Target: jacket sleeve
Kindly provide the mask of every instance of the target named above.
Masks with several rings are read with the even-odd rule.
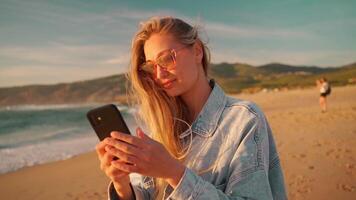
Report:
[[[287,199],[284,187],[284,182],[278,156],[275,150],[274,143],[269,127],[265,118],[262,116],[254,119],[246,129],[244,138],[238,146],[236,151],[230,164],[230,172],[226,182],[226,187],[218,188],[209,182],[204,180],[193,171],[187,168],[180,182],[167,199],[174,200],[198,200],[217,199],[226,200],[230,199],[237,200],[255,199],[260,200],[269,200],[273,199],[282,200]],[[270,151],[273,152],[270,156]],[[272,150],[271,147],[268,145],[272,145]]]
[[[148,200],[152,199],[151,196],[151,192],[152,188],[148,189],[143,188],[140,184],[135,185],[131,184],[130,185],[134,195],[134,199],[137,200]],[[112,182],[111,181],[108,187],[108,200],[120,200],[119,196],[118,196],[114,186]]]

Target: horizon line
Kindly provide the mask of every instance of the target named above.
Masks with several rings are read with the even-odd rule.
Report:
[[[65,84],[71,84],[79,82],[89,81],[99,79],[106,78],[119,75],[125,75],[126,73],[125,71],[124,73],[120,73],[103,76],[90,78],[86,79],[75,80],[66,82],[46,83],[32,83],[20,85],[4,86],[0,86],[0,89],[14,88],[21,87],[42,86],[51,86]],[[246,65],[247,65],[258,68],[263,66],[276,64],[288,66],[293,67],[310,67],[310,68],[314,67],[322,69],[339,68],[345,67],[356,64],[356,61],[350,63],[338,66],[334,66],[322,67],[315,65],[294,65],[278,62],[271,62],[261,65],[256,66],[247,63],[239,62],[228,62],[210,63],[210,65],[230,64],[235,65],[237,64]]]

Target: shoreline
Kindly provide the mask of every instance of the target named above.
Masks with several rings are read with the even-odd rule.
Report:
[[[316,88],[265,93],[230,95],[239,98],[253,101],[263,110],[272,128],[283,170],[289,199],[351,199],[356,196],[356,158],[355,154],[356,150],[356,86],[348,87],[335,87],[328,99],[329,111],[321,114],[318,103],[319,94]],[[95,152],[89,152],[63,160],[24,168],[0,175],[0,191],[4,199],[87,199],[91,200],[107,198],[106,190],[109,180],[100,169],[98,160]]]
[[[64,108],[77,107],[89,107],[113,103],[120,106],[129,106],[126,102],[122,101],[117,101],[113,100],[111,101],[105,101],[101,102],[95,101],[90,101],[82,103],[78,102],[68,102],[54,103],[56,102],[50,103],[45,103],[37,104],[33,103],[19,104],[13,104],[9,105],[5,104],[4,105],[0,104],[0,109],[5,109],[8,107],[25,107],[29,106],[38,107],[44,106],[42,107],[59,107],[63,106]],[[277,94],[281,92],[295,91],[306,90],[312,90],[316,88],[315,86],[305,86],[303,87],[294,87],[290,88],[286,87],[274,88],[260,88],[260,90],[253,92],[249,92],[251,91],[249,90],[254,91],[255,88],[246,88],[246,90],[242,92],[238,93],[226,93],[227,95],[232,96],[238,96],[251,95],[262,94],[275,93]],[[332,89],[339,88],[341,88],[356,87],[356,84],[348,84],[346,85],[332,85]],[[122,97],[126,97],[123,94]]]
[[[0,190],[4,199],[85,199],[102,199],[107,197],[106,191],[109,180],[100,170],[99,165],[99,161],[96,156],[96,152],[89,152],[65,160],[42,164],[30,167],[26,167],[14,172],[10,172],[5,174],[0,175]]]

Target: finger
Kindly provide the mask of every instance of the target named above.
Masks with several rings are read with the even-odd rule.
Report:
[[[118,161],[112,161],[111,164],[115,168],[127,173],[138,173],[140,172],[139,167],[136,166],[138,165],[127,164],[129,163]]]
[[[111,132],[111,137],[125,142],[138,147],[143,147],[144,145],[142,141],[138,138],[137,137],[122,133],[120,132],[115,131]]]
[[[106,152],[103,157],[102,162],[103,165],[105,166],[109,166],[111,165],[111,161],[113,161],[114,156],[111,154],[107,152]]]
[[[107,152],[114,156],[118,157],[121,161],[123,161],[134,164],[134,163],[138,163],[139,162],[138,158],[134,156],[119,150],[119,149],[116,148],[109,145],[107,146],[106,147]]]
[[[120,181],[121,178],[127,175],[128,175],[128,173],[120,170],[115,167],[112,164],[110,167],[109,166],[105,172],[108,177],[114,181]]]
[[[102,141],[98,143],[95,147],[97,153],[99,157],[102,157],[104,155],[105,151],[105,146],[108,145],[104,142]]]
[[[108,159],[106,155],[105,155],[101,158],[100,163],[100,169],[104,171],[109,167],[108,163]]]
[[[134,156],[139,157],[139,155],[142,155],[142,151],[137,147],[122,141],[113,138],[109,138],[105,141],[107,145],[107,146],[111,146],[124,152]]]

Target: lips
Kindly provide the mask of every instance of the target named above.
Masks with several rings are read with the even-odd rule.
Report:
[[[170,80],[163,83],[162,84],[163,87],[167,89],[172,87],[172,85],[175,80],[174,78],[174,80]]]

